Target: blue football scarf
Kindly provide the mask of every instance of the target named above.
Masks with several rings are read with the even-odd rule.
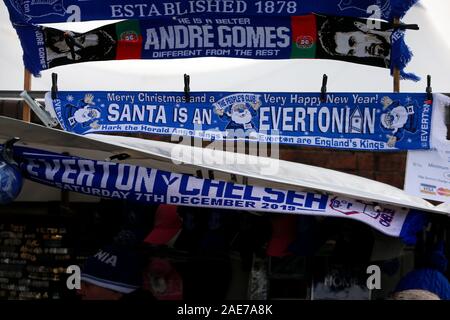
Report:
[[[20,193],[22,188],[23,182],[21,174],[15,164],[10,163],[3,158],[1,152],[2,149],[0,147],[0,205],[7,204],[14,201],[18,197]]]
[[[425,214],[417,211],[386,205],[375,205],[334,195],[276,189],[267,187],[244,185],[222,181],[198,178],[185,174],[174,173],[138,166],[78,158],[22,147],[14,150],[24,177],[36,182],[61,189],[100,197],[152,204],[164,203],[185,206],[268,212],[333,217],[349,218],[362,222],[387,235],[400,238],[408,243],[415,243],[415,234],[425,226]]]
[[[15,25],[24,53],[24,65],[33,75],[38,76],[42,70],[64,65],[93,61],[136,59],[169,59],[211,57],[222,57],[273,60],[290,59],[330,59],[390,69],[398,68],[403,79],[419,80],[417,76],[406,73],[404,69],[413,56],[404,41],[405,31],[394,28],[392,24],[378,21],[380,27],[372,28],[373,19],[365,19],[309,14],[310,15],[288,17],[246,16],[238,18],[226,18],[219,16],[208,18],[194,17],[174,19],[164,18],[141,20],[127,20],[103,26],[84,33],[79,33],[32,25]]]
[[[312,12],[340,16],[378,18],[390,21],[394,18],[400,18],[419,0],[294,0],[271,1],[265,0],[261,1],[253,0],[184,0],[172,1],[112,0],[90,1],[68,0],[38,1],[20,0],[4,0],[10,14],[11,22],[16,23],[31,23],[35,24],[97,20],[144,19],[166,17],[202,16],[206,18],[219,14],[236,16],[247,15],[292,16],[307,14]]]
[[[425,93],[328,93],[325,102],[321,102],[320,93],[243,93],[221,92],[191,93],[190,102],[186,103],[184,93],[168,92],[59,92],[53,101],[49,92],[46,96],[46,109],[56,117],[64,130],[80,134],[122,132],[195,137],[207,140],[245,140],[272,143],[315,146],[327,148],[378,151],[429,149],[433,141],[432,136],[445,137],[446,133],[436,128],[431,133],[433,108]]]

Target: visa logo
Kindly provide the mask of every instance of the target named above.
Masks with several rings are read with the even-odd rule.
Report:
[[[420,192],[423,193],[427,194],[436,195],[436,186],[432,185],[424,184],[423,183],[419,186],[421,186],[421,188]]]

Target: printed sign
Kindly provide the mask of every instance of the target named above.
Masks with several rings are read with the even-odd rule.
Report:
[[[430,151],[420,151],[408,152],[406,169],[405,186],[404,188],[406,192],[426,199],[450,203],[450,150],[443,150],[439,152],[434,150]]]
[[[166,92],[59,92],[57,98],[53,102],[48,92],[46,106],[50,113],[55,114],[62,127],[68,131],[82,134],[104,132],[135,132],[156,134],[189,136],[213,140],[221,140],[246,139],[254,141],[287,144],[315,146],[328,148],[378,151],[424,149],[429,149],[432,113],[431,102],[426,101],[426,94],[360,93],[328,93],[325,102],[321,102],[319,93],[242,93],[222,92],[192,93],[190,103],[187,104],[183,93]]]

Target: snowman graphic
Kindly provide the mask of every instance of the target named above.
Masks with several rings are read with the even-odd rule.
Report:
[[[214,104],[214,112],[218,115],[221,120],[228,122],[225,128],[227,132],[233,131],[236,135],[236,132],[243,132],[247,135],[252,138],[256,138],[256,127],[254,122],[254,118],[258,115],[258,111],[261,105],[261,102],[258,97],[253,101],[237,101],[228,105],[223,106],[218,103]]]
[[[382,103],[386,112],[382,113],[380,118],[382,127],[386,130],[390,131],[390,135],[386,136],[388,137],[387,145],[390,147],[394,147],[397,142],[403,139],[405,132],[412,133],[412,134],[417,132],[418,124],[418,119],[416,111],[418,107],[416,103],[410,103],[406,105],[402,105],[399,101],[393,101],[388,97],[383,97]]]
[[[98,120],[101,116],[101,112],[95,105],[94,99],[94,95],[89,93],[75,105],[68,103],[65,108],[66,118],[68,119],[69,125],[73,128],[79,125],[83,128],[89,127],[95,129],[99,127]],[[72,99],[68,99],[69,101]]]

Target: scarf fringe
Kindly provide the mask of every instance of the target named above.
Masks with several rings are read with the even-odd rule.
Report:
[[[35,55],[39,57],[36,41],[30,41],[24,36],[28,33],[32,33],[28,30],[33,30],[33,32],[39,31],[39,27],[34,25],[18,24],[13,24],[14,27],[19,39],[23,52],[23,60],[25,68],[35,77],[37,78],[41,77],[41,73],[42,68],[39,63],[35,63]]]
[[[400,69],[400,76],[402,80],[411,80],[416,82],[420,80],[421,78],[414,74],[405,72],[404,70],[409,62],[412,60],[413,54],[409,47],[407,46],[404,38],[405,34],[403,30],[396,30],[392,35],[392,39],[396,39],[392,41],[391,60],[391,76],[395,68]]]

